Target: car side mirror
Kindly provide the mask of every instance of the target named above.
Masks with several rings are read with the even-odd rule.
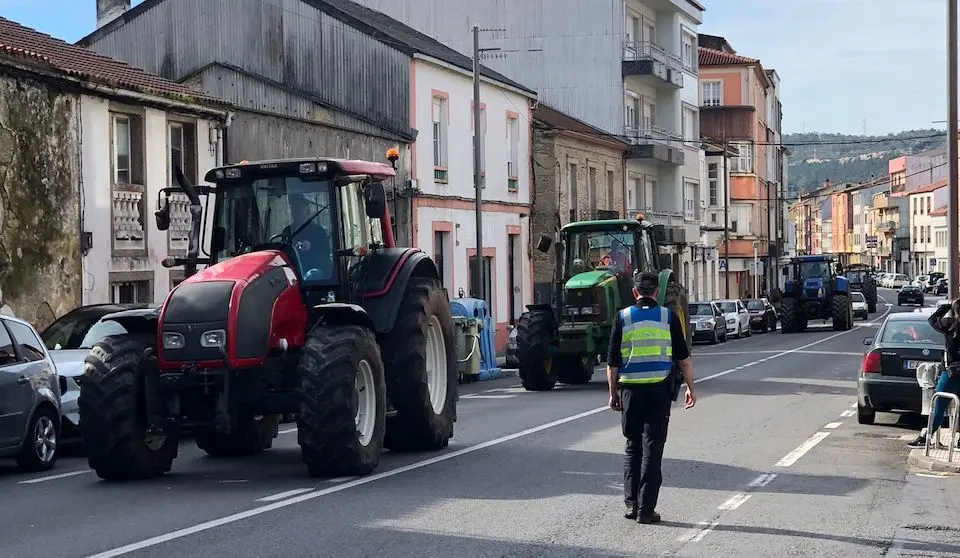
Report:
[[[226,228],[219,226],[213,228],[211,242],[211,253],[216,253],[222,251],[225,245]]]
[[[536,248],[539,252],[547,253],[552,245],[553,240],[546,234],[542,234],[539,238]]]
[[[367,216],[372,219],[381,219],[385,217],[386,213],[386,201],[385,190],[382,182],[377,181],[368,183],[363,190],[365,205],[365,211]]]
[[[873,344],[874,340],[875,339],[870,337],[866,337],[864,338],[863,339],[863,343],[865,346],[869,346]]]
[[[165,231],[169,229],[170,221],[170,208],[168,202],[158,200],[159,208],[154,212],[157,229],[161,231]]]

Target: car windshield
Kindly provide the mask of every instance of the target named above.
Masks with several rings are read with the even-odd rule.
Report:
[[[714,315],[712,307],[709,303],[693,303],[689,305],[689,311],[691,316],[712,316]]]
[[[748,300],[746,303],[746,308],[750,311],[764,311],[764,305],[761,300]]]
[[[799,267],[800,277],[805,279],[808,278],[818,278],[825,279],[829,277],[829,263],[825,261],[811,261],[809,262],[800,262]]]
[[[724,302],[720,303],[721,308],[722,312],[727,313],[734,313],[738,311],[737,306],[735,302],[731,302],[727,301],[729,302]]]
[[[865,297],[862,293],[858,292],[853,292],[852,294],[852,298],[853,302],[866,302]]]
[[[944,343],[943,335],[935,331],[926,320],[888,320],[884,327],[881,339],[881,343],[931,344],[931,345]]]
[[[640,246],[635,246],[634,240],[635,236],[632,231],[581,231],[570,233],[567,239],[566,277],[569,278],[578,274],[599,269],[607,269],[617,273],[631,273],[637,269],[650,269],[652,264],[652,247],[648,242],[647,234],[638,235],[641,239]]]
[[[220,260],[252,251],[256,246],[269,243],[288,243],[294,247],[303,280],[307,282],[329,282],[335,280],[334,251],[337,246],[334,241],[336,237],[333,201],[332,180],[303,180],[298,177],[281,177],[257,178],[237,185],[218,186],[219,208],[217,226],[224,228],[224,247],[214,255]]]
[[[104,309],[96,307],[89,308],[79,308],[62,316],[47,327],[41,334],[42,341],[48,350],[55,350],[59,343],[61,349],[75,349],[80,348],[81,342],[88,331],[103,315],[117,309]]]
[[[111,319],[107,319],[98,322],[90,328],[77,348],[82,349],[89,349],[105,337],[115,335],[125,334],[128,331],[118,322]]]

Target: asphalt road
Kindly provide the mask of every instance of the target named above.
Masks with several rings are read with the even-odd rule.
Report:
[[[905,437],[915,437],[919,421],[881,413],[875,426],[859,426],[855,420],[856,372],[863,350],[862,341],[892,308],[881,305],[878,312],[849,332],[833,332],[828,323],[801,334],[768,333],[713,346],[697,346],[694,355],[699,402],[692,411],[675,407],[664,461],[665,479],[660,501],[661,525],[644,526],[623,519],[621,495],[623,442],[616,413],[605,409],[606,391],[599,370],[592,384],[539,393],[524,393],[515,377],[463,386],[456,435],[448,450],[434,454],[384,455],[379,471],[365,478],[310,480],[299,458],[294,427],[288,424],[270,452],[238,460],[209,458],[186,441],[172,474],[144,483],[103,483],[87,467],[83,457],[64,457],[52,472],[26,476],[0,464],[0,555],[14,557],[216,557],[417,556],[827,556],[956,555],[960,550],[957,533],[942,526],[960,524],[956,480],[907,472]],[[881,296],[895,301],[895,294],[881,289]]]

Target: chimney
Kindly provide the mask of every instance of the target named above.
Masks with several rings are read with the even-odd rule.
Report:
[[[97,18],[97,29],[101,28],[131,8],[131,0],[96,0]]]

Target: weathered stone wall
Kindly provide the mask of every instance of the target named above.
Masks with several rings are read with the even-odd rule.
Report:
[[[81,303],[81,272],[79,246],[79,152],[77,138],[77,96],[61,93],[41,82],[12,76],[0,65],[0,307],[8,307],[13,314],[32,323],[39,329]]]
[[[534,247],[540,235],[545,233],[552,236],[557,227],[567,224],[570,220],[570,201],[567,194],[567,187],[570,164],[577,164],[576,205],[578,211],[593,209],[616,210],[623,216],[625,210],[624,197],[624,165],[621,151],[602,145],[550,132],[535,130],[534,135],[534,168],[536,177],[531,225],[531,234]],[[552,249],[546,254],[534,249],[534,283],[540,291],[540,286],[553,280],[556,253]],[[592,203],[589,185],[589,168],[597,168],[595,204]],[[608,196],[607,171],[613,171],[613,197]]]

